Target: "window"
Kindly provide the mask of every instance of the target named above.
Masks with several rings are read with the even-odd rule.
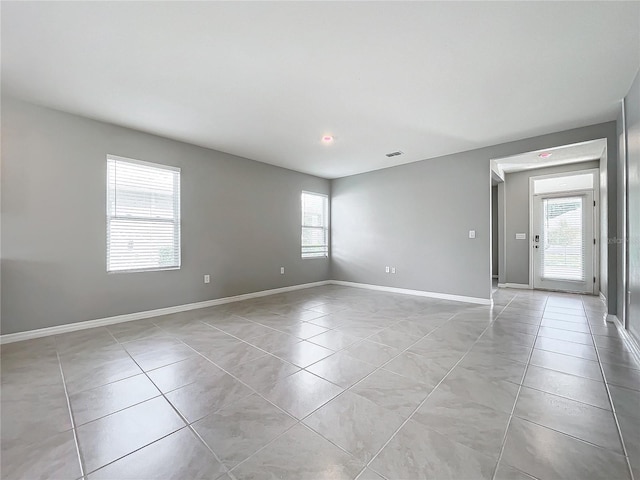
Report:
[[[302,210],[301,254],[303,258],[313,258],[328,257],[328,226],[329,222],[328,211],[328,197],[325,195],[306,192],[302,192],[301,198]]]
[[[569,174],[566,176],[554,176],[547,178],[534,179],[534,194],[539,194],[559,192],[587,189],[593,189],[594,185],[594,173],[586,173],[584,174]]]
[[[108,155],[107,160],[107,271],[112,272],[175,269],[180,268],[180,169],[176,168]]]
[[[542,279],[584,281],[585,257],[583,210],[585,200],[584,196],[570,196],[572,197],[542,198],[543,216],[543,227],[542,231],[543,243],[541,247]]]

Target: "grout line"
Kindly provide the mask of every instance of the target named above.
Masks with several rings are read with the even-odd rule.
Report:
[[[556,393],[550,392],[546,390],[543,390],[540,388],[522,384],[522,385],[528,389],[535,390],[542,393],[556,397],[572,401],[590,407],[605,411],[606,412],[612,412],[612,410],[580,400]],[[529,365],[551,371],[568,375],[584,380],[588,380],[597,383],[601,383],[600,381],[587,378],[551,369],[544,367],[540,367],[534,364]],[[526,420],[531,423],[538,423],[523,417],[518,417]],[[553,429],[553,428],[540,424],[546,428]],[[583,439],[580,440],[586,443],[591,443]],[[571,436],[573,435],[563,432],[566,435]],[[605,446],[600,448],[606,448]]]
[[[411,420],[415,413],[424,405],[431,395],[445,380],[455,368],[459,365],[478,342],[484,334],[495,321],[495,318],[493,318],[478,337],[464,353],[460,359],[451,367],[440,381],[433,387],[429,393],[402,423],[392,434],[388,440],[373,454],[371,458],[365,465],[364,469],[369,468],[371,464],[377,457],[395,437],[402,428]],[[442,326],[448,323],[461,312],[456,313],[450,318]],[[425,338],[441,327],[441,326],[435,329],[423,338]],[[514,300],[512,299],[501,311],[501,312]],[[394,359],[391,359],[380,367],[381,368]],[[378,473],[377,471],[371,468],[374,472]],[[412,347],[410,346],[405,351]],[[496,318],[500,315],[499,313]]]
[[[253,393],[242,398],[246,398],[251,395],[257,395],[271,405],[295,421],[290,427],[286,429],[262,447],[241,462],[235,465],[230,469],[225,465],[213,451],[200,435],[196,433],[199,439],[205,444],[206,448],[214,453],[214,456],[225,469],[226,470],[226,474],[235,477],[232,470],[242,463],[246,462],[250,458],[251,458],[259,452],[270,445],[297,425],[303,423],[299,419],[272,402],[261,393],[235,376],[231,373],[197,350],[193,347],[187,344],[181,339],[177,337],[173,337],[175,338],[192,350],[199,356],[205,360],[210,363],[216,368],[235,379],[237,381],[252,391]],[[191,426],[195,423],[231,405],[232,404],[227,404],[209,413],[204,417],[200,419],[196,420],[196,422],[190,423],[178,412],[178,413],[184,420],[191,429],[195,432],[195,429]],[[215,327],[211,325],[207,324],[201,320],[195,320],[206,325],[216,330],[220,331],[224,333],[240,340],[244,342],[244,343],[248,343]],[[277,358],[285,363],[291,364],[297,368],[301,368],[298,366],[274,356],[275,355],[268,354],[276,358]],[[276,383],[290,376],[303,370],[304,369],[300,369],[292,374],[284,377],[276,382]],[[176,409],[171,402],[167,398],[167,400],[174,410]],[[156,385],[156,388],[160,389]],[[185,386],[177,388],[182,388]],[[171,391],[178,390],[176,389]],[[331,400],[333,400],[334,396]]]
[[[512,416],[521,420],[527,421],[526,422],[560,434],[564,436],[569,437],[579,442],[610,453],[620,456],[625,456],[620,452],[607,447],[597,444],[561,430],[549,426],[515,414]],[[536,389],[536,390],[553,396],[554,394]],[[604,412],[613,413],[610,410],[602,409]],[[587,405],[595,408],[599,408],[592,405],[587,404]],[[527,388],[531,388],[532,387],[524,386]],[[574,399],[573,401],[580,403]],[[531,475],[529,472],[527,475]],[[566,397],[560,397],[563,398],[568,398]]]
[[[133,450],[124,455],[113,460],[87,473],[87,475],[92,474],[127,457],[166,438],[188,427],[186,425],[174,431],[168,433],[156,439],[151,442]]]
[[[595,444],[586,440],[564,432],[555,429],[545,425],[538,424],[538,423],[525,418],[525,420],[532,423],[557,432],[580,441],[587,444],[594,446],[594,447],[603,449],[619,455],[619,453],[609,449],[600,445]],[[556,396],[588,405],[592,407],[598,408],[604,411],[614,413],[613,408],[613,404],[611,404],[611,411],[598,406],[583,402],[561,395],[554,393],[549,392],[533,387],[526,386],[527,388],[531,388],[538,391],[548,394]],[[540,368],[556,371],[558,371],[554,369],[542,366],[538,366],[534,364],[531,364],[531,354],[525,371],[525,377],[527,372],[530,365],[536,366]],[[523,384],[518,391],[518,397],[516,397],[516,403],[514,403],[514,407],[509,423],[511,423],[511,418],[515,417],[518,418],[523,418],[514,414],[517,403],[517,398],[518,400]],[[559,372],[565,374],[574,376],[580,378],[593,381],[595,382],[599,382],[599,380],[595,380],[590,378],[577,375],[565,372]],[[572,357],[577,358],[584,361],[594,361],[592,360],[586,359],[563,353],[557,352],[551,352],[556,353],[560,355],[564,355]],[[594,349],[598,350],[593,339],[593,335],[594,334],[590,333]],[[606,383],[604,380],[604,374],[601,370],[602,377],[602,381],[606,387]],[[503,452],[504,448],[504,443],[500,454],[499,461],[502,457]],[[536,336],[539,337],[539,330]],[[506,431],[505,433],[505,442],[506,440]],[[531,353],[533,354],[534,349]],[[584,303],[583,308],[584,310]],[[589,328],[590,330],[590,323]],[[495,472],[494,477],[495,479]],[[523,378],[524,381],[524,375]]]
[[[311,430],[322,437],[322,438],[346,453],[350,456],[354,458],[359,462],[362,461],[356,457],[351,453],[347,451],[342,447],[336,444],[332,440],[328,439],[323,435],[310,427],[307,424],[303,423],[305,419],[309,417],[322,408],[330,402],[341,396],[346,392],[351,390],[353,387],[372,375],[382,369],[382,367],[392,361],[410,348],[417,343],[428,336],[436,330],[447,323],[457,315],[457,313],[454,313],[441,325],[435,328],[428,334],[423,336],[410,345],[405,349],[399,352],[398,354],[387,361],[380,366],[376,368],[370,373],[349,387],[348,388],[344,388],[337,386],[343,390],[339,394],[333,397],[324,403],[302,418],[298,420],[296,425],[301,424],[305,427]],[[241,464],[244,463],[276,441],[278,439],[284,435],[288,430],[279,435],[271,441],[269,442],[257,451],[234,467],[234,469]],[[305,371],[323,380],[333,384],[333,383],[326,379],[306,370],[309,367],[305,367]],[[358,473],[358,477],[362,472],[375,457],[373,454],[370,461],[365,463],[362,470]],[[367,337],[374,335],[379,332],[375,332],[377,333],[373,333]],[[367,362],[363,362],[369,365],[375,366]],[[310,366],[323,360],[323,359],[308,366]],[[328,358],[333,355],[328,356],[324,359]],[[357,359],[353,358],[355,360],[362,361]],[[334,355],[339,352],[335,352]],[[361,341],[365,339],[361,339]]]
[[[69,396],[67,389],[65,377],[64,372],[60,358],[58,350],[57,343],[54,338],[56,350],[56,355],[60,372],[62,379],[63,387],[68,408],[76,450],[77,455],[81,474],[80,478],[84,478],[85,473],[77,435],[76,427]]]
[[[123,349],[131,359],[160,393],[160,394],[169,405],[176,413],[185,424],[186,428],[191,426],[188,421],[168,399],[165,394],[153,381],[148,374],[133,357],[123,344],[109,331],[109,333],[114,339]],[[154,441],[126,454],[110,463],[113,463],[144,448],[165,438],[179,431],[184,427],[178,429],[168,433],[168,434],[154,440]],[[197,437],[212,454],[225,471],[227,474],[229,470],[219,458],[202,439],[198,434]],[[97,470],[103,468],[107,465],[100,466]],[[158,328],[157,325],[153,324]],[[157,396],[153,398],[158,398]]]
[[[291,415],[287,412],[283,410],[279,407],[266,398],[259,392],[243,382],[224,369],[189,345],[188,345],[181,339],[177,337],[171,332],[153,322],[153,320],[150,320],[150,324],[160,329],[167,334],[168,338],[173,338],[179,341],[179,342],[195,352],[198,355],[203,358],[217,368],[225,373],[229,375],[239,382],[244,385],[256,394],[285,414],[296,420],[296,423],[294,424],[287,430],[277,437],[278,438],[292,428],[302,422]],[[66,387],[66,382],[64,378],[64,373],[63,371],[59,353],[57,348],[57,344],[54,337],[54,344],[56,348],[56,354],[60,371],[62,376],[63,384],[64,389],[68,407],[70,414],[70,418],[72,426],[71,430],[73,431],[74,439],[76,446],[76,452],[78,456],[82,478],[86,475],[83,465],[78,441],[73,416],[71,409],[69,397]],[[100,327],[106,329],[108,333],[114,340],[127,354],[135,364],[139,367],[141,371],[151,382],[159,392],[159,395],[152,398],[157,398],[161,396],[166,400],[181,419],[185,422],[185,426],[189,427],[193,431],[195,431],[188,422],[166,397],[165,393],[161,391],[149,377],[147,373],[138,363],[132,356],[126,348],[124,344],[128,342],[120,342],[107,327],[109,326]],[[189,322],[198,322],[211,328],[220,331],[245,343],[249,343],[245,341],[227,333],[209,324],[205,323],[202,319],[196,318],[189,312],[180,312],[175,315],[181,315],[185,317]],[[169,433],[166,435],[155,440],[154,441],[128,453],[127,454],[92,471],[96,471],[127,456],[140,450],[180,430],[185,427],[178,428],[179,429]],[[134,376],[140,375],[140,373],[136,373],[136,374],[104,384],[93,387],[90,389],[83,390],[86,391],[96,388],[99,388],[128,378],[132,378]],[[232,472],[224,465],[213,451],[212,452],[217,460],[223,467],[226,471],[226,474],[233,476]],[[189,358],[185,358],[157,368],[162,368],[162,367],[181,362],[186,360]],[[123,409],[118,410],[118,412],[147,401],[152,399],[148,399],[135,405],[131,405]],[[202,439],[199,435],[197,435],[200,440],[204,443],[206,448],[211,451],[208,445]],[[113,412],[93,420],[94,421],[103,418],[117,412]],[[257,324],[255,321],[241,317],[243,318]],[[290,363],[285,360],[279,359],[286,363]],[[317,377],[325,381],[328,381],[321,377]],[[269,354],[275,358],[279,358],[273,355]],[[293,365],[297,368],[301,368],[296,365]],[[229,405],[226,405],[221,408],[224,408]],[[137,340],[144,340],[144,338],[140,338],[142,339]],[[279,333],[285,333],[284,331]],[[306,428],[310,428],[308,427],[305,425]],[[279,330],[271,329],[277,331]],[[259,324],[263,326],[265,325]],[[297,370],[299,371],[303,369]],[[215,411],[219,411],[219,409]],[[224,475],[224,473],[220,475]]]
[[[495,480],[501,460],[503,455],[509,428],[511,424],[519,397],[527,374],[532,356],[535,349],[535,340],[528,357],[521,381],[518,387],[507,425],[504,433],[500,451],[495,467],[492,479]],[[541,319],[536,332],[536,342],[537,340],[539,331],[541,327],[542,317]],[[549,297],[547,294],[545,302],[545,310]],[[544,315],[544,308],[543,313]]]
[[[195,429],[192,425],[205,418],[231,405],[230,404],[224,405],[216,410],[209,413],[204,417],[195,421],[196,422],[191,423],[180,413],[166,397],[164,393],[160,390],[150,378],[149,379],[161,392],[162,395],[183,420],[191,430],[195,433],[198,438],[205,446],[209,451],[211,451],[216,459],[222,466],[226,471],[225,473],[233,478],[236,478],[232,471],[234,469],[239,465],[243,463],[274,442],[279,438],[285,434],[297,425],[302,423],[302,420],[300,420],[269,400],[269,399],[263,396],[260,392],[256,390],[251,386],[245,383],[221,366],[217,364],[212,360],[200,352],[180,338],[174,335],[173,333],[166,330],[162,327],[152,322],[154,325],[164,331],[170,336],[186,346],[195,352],[197,356],[201,357],[226,374],[230,376],[243,385],[251,390],[253,393],[242,398],[246,398],[251,395],[257,395],[271,405],[291,418],[296,421],[290,427],[286,429],[265,445],[261,448],[252,454],[241,462],[235,465],[231,468],[229,468],[221,461],[217,455],[209,446]],[[227,332],[206,322],[202,319],[193,319],[193,321],[198,322],[211,328],[216,331],[219,331],[240,341],[260,350],[264,351],[266,354],[278,359],[299,369],[291,375],[288,375],[277,381],[279,382],[300,371],[305,370],[299,366],[280,358],[254,345],[249,343],[249,342]],[[262,324],[254,320],[235,314],[231,314],[234,315],[261,326],[267,327],[275,332],[289,335],[288,333],[280,331],[271,327]],[[285,317],[287,316],[278,313],[272,312],[268,312],[280,316]],[[171,391],[174,391],[185,386],[181,386],[175,389]],[[188,359],[184,359],[177,362],[171,363],[174,364]],[[157,368],[162,368],[169,365],[168,364]],[[321,377],[317,377],[323,380],[328,381]],[[252,362],[250,360],[244,363]],[[337,396],[331,399],[330,401],[337,397]],[[332,354],[325,358],[334,355]],[[293,335],[290,336],[297,338]],[[300,341],[304,341],[301,338]],[[297,322],[302,323],[303,321]],[[142,371],[146,374],[144,370]],[[306,424],[305,427],[310,428],[306,426]]]
[[[406,352],[416,344],[429,336],[451,322],[456,317],[460,318],[465,313],[472,313],[474,308],[481,309],[487,308],[488,307],[474,305],[454,313],[447,312],[447,315],[451,315],[443,324],[439,325],[430,331],[428,334],[417,337],[415,342],[403,349],[398,349],[400,352],[379,366],[371,365],[376,368],[370,373],[347,388],[338,387],[342,390],[339,394],[333,397],[316,409],[304,417],[298,419],[287,412],[266,398],[259,392],[250,386],[246,384],[222,367],[191,346],[185,343],[185,341],[178,337],[173,332],[166,330],[163,327],[156,324],[151,319],[151,324],[160,329],[170,337],[168,338],[173,338],[190,349],[220,370],[229,375],[236,380],[247,387],[255,394],[288,416],[297,421],[291,425],[291,426],[272,440],[241,462],[230,469],[223,463],[220,460],[215,453],[196,431],[188,421],[173,405],[166,397],[165,393],[160,390],[149,376],[147,371],[141,368],[138,363],[126,349],[125,344],[128,342],[121,342],[117,339],[115,337],[107,327],[108,332],[120,346],[126,351],[128,355],[140,368],[140,369],[145,375],[160,392],[160,395],[164,397],[169,403],[174,410],[184,422],[187,427],[192,431],[205,446],[213,454],[216,459],[223,467],[228,475],[233,476],[232,470],[236,468],[239,465],[244,463],[269,446],[299,424],[303,424],[308,429],[315,432],[312,428],[303,423],[304,420],[335,399],[342,395],[347,391],[351,391],[356,386],[372,375],[380,371],[388,364]],[[461,357],[430,392],[425,399],[422,400],[418,406],[407,418],[380,449],[371,457],[369,461],[365,463],[363,468],[357,475],[361,475],[370,465],[380,453],[393,439],[408,421],[413,418],[416,411],[424,405],[424,404],[432,394],[440,385],[463,360],[480,340],[486,332],[503,313],[509,313],[504,311],[521,295],[516,293],[506,305],[497,305],[493,308],[501,308],[500,313],[494,317],[491,317],[488,324],[469,348],[463,353]],[[520,392],[522,388],[522,383],[530,365],[531,357],[534,351],[534,347],[527,347],[523,345],[523,348],[531,348],[524,372],[518,390],[505,432],[499,458],[494,471],[494,478],[497,471],[503,452],[507,434],[511,419],[515,416],[514,413]],[[332,354],[297,371],[297,373],[302,370],[326,381],[328,380],[307,370],[310,366],[327,359],[348,348],[364,340],[366,340],[382,331],[390,329],[399,322],[404,321],[409,319],[409,317],[405,317],[392,324],[386,326],[379,331],[372,333],[366,337],[357,339],[358,341],[337,351],[332,350]],[[187,317],[190,322],[198,322],[217,331],[219,331],[229,336],[260,350],[273,357],[278,358],[287,364],[291,364],[291,362],[277,357],[271,353],[256,346],[250,343],[250,340],[245,340],[228,333],[221,329],[205,321],[206,317],[197,318],[197,315],[192,318]],[[69,397],[66,388],[66,382],[64,379],[64,374],[59,354],[56,348],[56,352],[58,359],[59,367],[63,378],[63,382],[67,399],[72,425],[81,471],[84,476],[84,471],[80,454],[78,440],[76,436],[76,428],[71,409]],[[181,427],[181,428],[162,437],[129,453],[124,456],[114,460],[114,462],[120,460],[125,457],[162,439],[180,430],[185,427]],[[283,332],[267,325],[262,324],[254,320],[241,316],[243,315],[229,314],[231,315],[235,315],[251,322],[257,325],[260,325],[270,329],[284,334],[291,335],[291,333]],[[348,454],[354,458],[357,458],[343,448],[337,445],[330,440],[326,438],[321,434],[316,432],[325,440]],[[544,317],[540,317],[535,336],[538,339],[542,321]],[[192,357],[190,357],[158,367],[156,369],[161,368],[187,360]],[[328,329],[324,333],[331,331],[338,331],[339,326],[330,328],[323,325],[322,327]],[[230,403],[209,413],[203,418],[231,405]],[[621,440],[622,442],[622,436],[619,427],[617,418],[614,411],[614,418],[616,418],[616,423]],[[298,323],[306,323],[313,324],[313,321],[318,319],[313,319],[308,321],[299,320]],[[605,384],[609,398],[613,410],[613,405],[607,384]],[[287,317],[290,315],[273,312],[269,312],[282,317]],[[324,316],[335,314],[338,314],[344,310],[334,312],[325,314]],[[301,341],[307,341],[312,343],[312,337],[308,339],[298,339]],[[627,459],[627,463],[630,469],[629,460],[625,449],[625,456]],[[598,353],[598,360],[602,374],[602,366]],[[276,383],[283,381],[283,380],[289,376],[281,378]],[[548,294],[545,301],[545,305],[547,304],[549,297]],[[562,353],[552,352],[561,355],[567,355]],[[587,360],[580,357],[574,357],[577,358],[587,361]],[[590,330],[591,332],[591,324],[588,322]],[[402,375],[396,374],[405,378],[409,378]],[[363,361],[358,359],[354,357],[354,360]],[[249,363],[254,360],[250,360],[245,363]],[[301,368],[297,365],[293,364],[297,368]],[[105,465],[98,467],[103,469]],[[593,340],[593,333],[590,333],[591,336]],[[113,412],[108,415],[110,415],[118,412]],[[353,309],[351,306],[347,309]],[[531,317],[535,319],[539,317]],[[583,379],[587,377],[579,377]],[[127,409],[133,405],[126,407]],[[584,442],[582,439],[577,439]],[[624,448],[624,441],[623,443],[623,450]],[[361,460],[357,459],[360,463]],[[339,302],[339,299],[335,300]],[[584,307],[584,301],[583,303],[583,309]],[[509,310],[510,313],[513,310]],[[436,315],[438,312],[434,312]],[[385,345],[384,343],[379,345]],[[540,368],[546,368],[545,366]],[[603,446],[598,448],[604,448]],[[220,474],[224,476],[224,473]],[[413,335],[407,334],[409,336]],[[125,410],[122,409],[118,411]],[[564,434],[570,436],[572,435]],[[94,388],[101,387],[99,386]],[[144,401],[150,400],[148,399]],[[202,420],[200,419],[196,421]],[[604,381],[604,374],[603,379]]]
[[[631,480],[634,480],[634,475],[633,470],[622,433],[619,420],[615,408],[609,386],[607,381],[597,345],[596,345],[594,339],[594,347],[596,351],[597,360],[599,365],[603,380],[603,382],[611,408],[611,409],[618,433],[622,448],[623,453],[626,461]],[[592,332],[590,322],[589,324],[590,333]],[[591,333],[592,337],[593,339],[593,333]]]
[[[543,351],[556,354],[563,355],[585,361],[596,362],[598,361],[593,359],[577,356],[577,355],[550,350],[538,347],[535,347],[535,343],[533,347],[536,350]],[[593,348],[593,346],[581,344],[573,343],[571,344],[576,345],[581,345],[585,347],[589,347]],[[564,340],[555,339],[550,339],[562,342]],[[543,338],[548,339],[548,337],[536,337],[539,338]],[[565,343],[571,343],[570,341]]]

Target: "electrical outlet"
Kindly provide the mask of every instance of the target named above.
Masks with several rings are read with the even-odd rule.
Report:
[[[210,282],[210,276],[211,275],[208,274],[204,275],[204,282],[205,284],[209,284]]]
[[[390,273],[390,268],[391,267],[387,266],[385,268],[385,273]]]
[[[283,275],[285,274],[285,269],[284,267],[280,267],[280,274]]]
[[[476,231],[474,230],[470,230],[469,233],[469,238],[471,239],[475,239],[476,237]]]
[[[394,274],[396,274],[396,267],[392,267],[391,269],[391,273]]]

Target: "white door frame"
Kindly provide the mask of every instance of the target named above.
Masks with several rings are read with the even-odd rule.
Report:
[[[529,177],[529,247],[528,251],[529,257],[529,288],[534,289],[534,256],[532,251],[534,234],[534,214],[533,210],[534,185],[535,180],[550,178],[565,177],[577,175],[589,174],[593,174],[593,197],[596,204],[594,211],[593,233],[596,240],[594,247],[593,262],[593,271],[596,278],[593,287],[593,293],[595,296],[600,289],[600,247],[600,204],[599,206],[600,199],[599,190],[600,182],[599,175],[600,171],[599,168],[580,170]],[[565,192],[556,192],[570,194],[577,191],[568,190]]]
[[[583,251],[587,256],[583,257],[585,262],[585,281],[577,283],[584,284],[585,289],[577,290],[575,282],[568,280],[560,280],[544,279],[538,276],[534,275],[533,280],[533,288],[544,290],[572,292],[570,293],[593,294],[596,290],[597,275],[594,270],[597,256],[595,249],[597,245],[592,241],[595,237],[595,209],[594,188],[587,189],[553,192],[534,195],[534,223],[538,228],[534,229],[534,233],[541,236],[546,241],[541,215],[543,211],[543,203],[545,199],[580,198],[583,206],[583,212],[581,216],[583,221],[582,238],[586,245]],[[544,244],[532,240],[531,244],[534,260],[533,265],[534,271],[540,267],[539,261],[541,252],[538,248],[544,248]],[[543,283],[548,284],[543,287]]]

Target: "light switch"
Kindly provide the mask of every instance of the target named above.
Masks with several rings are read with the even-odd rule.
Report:
[[[206,284],[210,283],[210,276],[209,274],[205,274],[204,277],[204,283]]]
[[[470,230],[469,233],[469,238],[471,239],[475,239],[476,237],[476,231],[474,230]]]

